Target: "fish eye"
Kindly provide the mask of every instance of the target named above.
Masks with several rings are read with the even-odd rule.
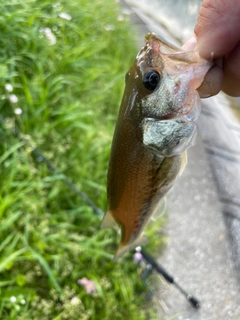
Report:
[[[143,79],[143,83],[146,89],[153,91],[157,86],[160,81],[161,78],[159,73],[157,71],[153,70],[149,70],[144,74]]]

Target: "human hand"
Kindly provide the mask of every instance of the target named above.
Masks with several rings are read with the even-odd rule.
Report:
[[[194,31],[195,35],[191,38],[183,45],[183,49],[188,50],[195,50],[199,51],[200,56],[206,59],[215,61],[215,65],[208,71],[202,84],[198,89],[199,93],[202,98],[215,95],[222,89],[226,94],[233,96],[240,96],[240,0],[204,0],[200,9],[198,19]]]

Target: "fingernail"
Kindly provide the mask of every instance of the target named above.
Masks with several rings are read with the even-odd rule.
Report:
[[[197,39],[194,33],[184,44],[182,47],[183,50],[194,50],[194,49],[196,45]]]
[[[212,96],[211,94],[203,94],[199,92],[200,99],[201,98],[208,98]]]

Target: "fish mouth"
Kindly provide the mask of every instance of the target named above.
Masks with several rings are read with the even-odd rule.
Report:
[[[199,111],[199,114],[196,114],[196,111],[192,112],[194,110],[190,110],[188,113],[184,113],[175,111],[171,113],[169,113],[165,115],[154,115],[149,117],[143,117],[146,119],[150,119],[158,121],[173,120],[180,120],[193,123],[196,124],[197,122],[198,117],[200,113]],[[179,110],[181,110],[184,108],[180,107],[179,106]]]
[[[148,119],[157,120],[155,121],[168,120],[179,119],[183,117],[183,115],[182,114],[178,116],[176,113],[172,113],[165,115],[161,116],[155,115],[151,117],[145,117]]]

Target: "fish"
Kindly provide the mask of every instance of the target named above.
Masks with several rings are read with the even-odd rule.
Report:
[[[162,200],[174,184],[177,178],[183,171],[187,161],[187,149],[195,144],[197,129],[197,120],[201,111],[200,98],[196,90],[201,84],[212,63],[200,57],[198,51],[185,51],[167,42],[154,33],[148,33],[145,38],[145,46],[139,51],[133,64],[125,76],[125,88],[120,108],[113,138],[107,176],[107,190],[108,210],[103,219],[101,225],[101,229],[117,226],[121,229],[121,240],[113,261],[117,261],[123,254],[136,247],[146,244],[147,238],[143,231]]]

